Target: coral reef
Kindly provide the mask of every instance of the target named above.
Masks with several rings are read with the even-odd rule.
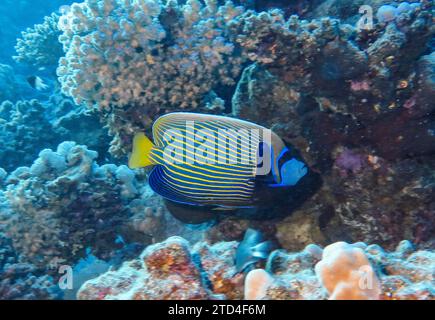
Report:
[[[247,275],[235,273],[234,261],[238,242],[223,242],[210,245],[205,242],[200,242],[192,246],[185,240],[179,237],[171,237],[163,242],[147,247],[139,258],[125,263],[117,271],[110,271],[84,284],[77,295],[79,299],[206,299],[333,299],[434,299],[434,290],[433,286],[434,266],[433,251],[417,251],[409,241],[402,241],[394,252],[387,252],[377,245],[368,246],[363,243],[348,244],[341,242],[333,244],[323,249],[312,243],[300,252],[287,253],[283,250],[276,250],[270,256],[265,268],[252,270]],[[327,293],[331,285],[335,290],[333,294]],[[348,293],[353,290],[358,291],[361,295],[355,295],[355,291]],[[359,285],[368,285],[367,290]]]
[[[20,101],[14,104],[8,100],[0,104],[0,135],[4,142],[0,147],[1,154],[0,165],[9,172],[20,166],[30,166],[42,148],[56,148],[61,141],[74,141],[80,144],[85,144],[90,148],[97,150],[100,154],[100,159],[106,159],[109,142],[108,132],[101,125],[97,116],[76,105],[70,100],[54,93],[48,102],[42,102],[36,99]]]
[[[218,7],[216,1],[207,1],[205,5],[200,1],[196,0],[187,1],[186,5],[179,5],[174,1],[170,1],[164,6],[161,0],[128,2],[111,0],[88,0],[80,4],[74,4],[69,12],[60,18],[59,27],[62,32],[60,39],[63,44],[66,56],[60,60],[57,72],[64,93],[73,97],[77,104],[85,103],[89,108],[97,108],[115,137],[111,151],[116,154],[117,148],[128,146],[133,131],[148,129],[155,116],[171,109],[201,110],[200,105],[206,111],[210,109],[200,102],[218,85],[234,85],[236,78],[241,71],[242,58],[238,52],[234,43],[229,40],[227,23],[242,12],[242,7],[236,7],[230,2]]]
[[[21,299],[20,300],[36,299],[40,300],[45,299],[58,299],[62,298],[62,292],[51,277],[42,274],[31,264],[20,262],[19,254],[14,249],[12,246],[11,240],[2,233],[0,233],[0,299],[9,300]]]
[[[326,247],[323,251],[322,260],[317,263],[315,267],[315,271],[323,286],[328,292],[330,300],[374,300],[378,299],[381,291],[380,283],[362,248],[342,242],[337,242]]]
[[[199,244],[192,249],[187,241],[179,237],[172,237],[163,242],[147,247],[138,259],[124,263],[120,269],[108,272],[95,279],[86,282],[78,293],[78,298],[86,300],[123,299],[143,300],[154,299],[220,299],[225,298],[224,293],[233,295],[241,294],[234,290],[238,279],[238,284],[241,285],[240,277],[228,277],[234,275],[235,271],[234,264],[230,259],[235,253],[235,243],[230,243],[220,248],[210,247],[204,244]],[[210,289],[208,283],[214,290]]]
[[[2,0],[0,3],[0,31],[2,42],[2,49],[0,52],[0,61],[3,61],[8,64],[14,63],[12,57],[15,53],[14,46],[16,43],[16,39],[20,37],[20,33],[28,27],[41,22],[43,16],[48,16],[53,12],[59,9],[60,6],[70,4],[74,2],[74,0],[52,0],[48,1],[44,0],[35,0],[29,1],[25,0],[21,1],[9,0]]]
[[[64,54],[61,44],[58,39],[60,32],[57,26],[58,25],[59,15],[53,12],[53,14],[44,18],[44,23],[35,25],[33,28],[27,28],[27,30],[22,32],[22,38],[18,39],[15,48],[17,52],[17,56],[14,56],[14,60],[20,63],[24,63],[35,68],[49,68],[54,70],[57,66],[58,61]]]
[[[435,231],[435,81],[434,2],[430,0],[389,1],[385,0],[233,0],[83,0],[68,7],[74,0],[24,1],[3,0],[0,4],[0,36],[3,44],[0,54],[0,172],[0,299],[75,299],[79,287],[80,299],[433,299]],[[151,125],[158,116],[175,110],[228,115],[267,126],[285,140],[293,157],[302,158],[310,169],[306,179],[269,207],[217,215],[214,221],[200,225],[185,225],[171,216],[162,198],[153,193],[147,182],[147,170],[132,171],[124,165],[134,132],[143,131],[150,136]],[[270,255],[266,264],[258,262],[248,274],[237,273],[234,263],[237,248],[247,228],[257,229],[278,248]],[[75,288],[61,292],[58,286],[59,266],[72,266]],[[48,89],[39,92],[28,80],[41,76]],[[33,12],[24,9],[32,4]]]
[[[136,200],[141,198],[141,187],[143,183],[138,182],[141,178],[125,166],[108,165],[98,166],[95,161],[97,153],[72,142],[64,142],[54,151],[49,149],[43,150],[31,167],[20,167],[7,177],[5,191],[9,206],[13,214],[6,215],[3,223],[5,232],[12,238],[14,246],[29,261],[38,266],[45,267],[50,264],[54,267],[63,262],[72,265],[80,257],[84,255],[85,248],[90,247],[98,257],[108,258],[116,246],[115,241],[118,235],[122,235],[126,240],[135,236],[139,237],[144,244],[151,240],[144,234],[140,235],[129,227],[128,220],[133,214],[129,206],[135,208],[139,205]],[[141,203],[142,211],[146,209],[145,201]]]
[[[296,137],[304,136],[306,146],[311,145],[314,152],[325,148],[325,144],[340,139],[343,143],[369,145],[380,155],[388,159],[419,155],[426,155],[432,152],[434,136],[429,133],[433,123],[428,116],[432,109],[425,104],[421,107],[426,111],[425,115],[415,110],[411,113],[406,106],[412,105],[412,92],[423,92],[423,101],[434,96],[433,90],[423,89],[414,70],[415,62],[428,50],[427,45],[434,33],[432,18],[433,3],[422,1],[420,9],[402,13],[396,20],[386,25],[376,24],[371,31],[359,30],[336,19],[325,18],[306,21],[292,15],[287,21],[280,10],[258,13],[248,11],[232,21],[233,34],[237,35],[236,41],[247,51],[249,58],[270,73],[267,77],[252,72],[251,68],[246,69],[242,78],[242,83],[253,83],[252,91],[257,91],[246,105],[243,103],[248,94],[244,85],[239,86],[233,101],[233,112],[235,116],[257,115],[257,121],[264,123],[270,122],[286,125],[289,112],[283,113],[284,120],[276,122],[277,113],[261,113],[263,99],[254,100],[263,90],[291,92],[291,100],[283,95],[289,109],[298,114],[298,125],[288,136],[301,128]],[[430,79],[430,56],[422,58],[420,72],[425,79]],[[319,123],[311,128],[311,137],[307,137],[302,124],[310,125],[314,121]],[[417,146],[412,143],[417,136],[425,142]],[[326,126],[333,127],[328,131],[318,135],[316,128],[326,131]],[[318,151],[320,159],[323,154]]]
[[[41,148],[45,148],[55,146],[61,141],[55,132],[51,124],[45,116],[46,111],[46,107],[37,100],[20,101],[15,104],[8,101],[3,102],[0,106],[0,135],[4,142],[0,146],[0,152],[2,156],[0,159],[0,166],[10,171],[21,165],[27,165],[31,164],[38,154]]]
[[[338,8],[337,14],[319,13],[310,21],[291,16],[287,19],[282,11],[276,9],[259,13],[248,11],[232,20],[230,28],[254,64],[245,69],[232,100],[233,115],[270,127],[292,146],[296,147],[313,170],[320,173],[323,183],[319,190],[289,217],[279,223],[279,241],[287,249],[300,249],[310,241],[324,244],[337,240],[376,242],[390,248],[401,239],[406,238],[429,246],[433,241],[433,199],[434,168],[433,155],[435,143],[433,114],[434,78],[433,57],[428,43],[434,34],[432,19],[433,2],[421,1],[406,8],[402,5],[389,23],[376,22],[371,30],[362,30],[329,17],[346,18],[358,13],[357,9],[347,15]],[[300,226],[305,226],[314,239],[296,237]],[[368,2],[374,9],[373,13],[385,3],[381,1]],[[325,5],[339,1],[324,1]],[[342,1],[344,9],[349,1]],[[281,210],[291,212],[288,207]]]
[[[395,251],[387,252],[377,245],[367,245],[363,243],[356,243],[352,245],[344,243],[335,243],[323,249],[314,245],[307,246],[303,251],[294,253],[287,253],[281,250],[275,251],[269,258],[265,271],[254,270],[246,276],[245,288],[258,289],[249,292],[250,296],[263,299],[360,299],[372,298],[387,300],[397,300],[434,299],[433,277],[434,273],[433,251],[417,251],[409,241],[402,241],[397,247]],[[356,273],[352,272],[347,268],[356,268],[359,260],[363,269],[358,268]],[[330,285],[336,290],[330,296],[328,292]],[[353,255],[358,255],[358,260],[349,259]],[[340,284],[340,280],[345,280],[347,287]],[[320,271],[320,277],[316,276],[315,269]],[[337,263],[342,259],[348,262],[342,264]],[[362,290],[363,296],[354,296],[356,292],[360,294]],[[363,276],[359,279],[355,278],[358,274]]]

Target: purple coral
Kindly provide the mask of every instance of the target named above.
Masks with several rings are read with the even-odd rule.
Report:
[[[349,149],[345,148],[337,157],[335,161],[335,165],[339,170],[341,175],[346,176],[350,172],[354,174],[360,172],[366,163],[365,157],[364,156],[353,151]]]

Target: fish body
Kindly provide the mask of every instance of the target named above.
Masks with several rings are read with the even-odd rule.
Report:
[[[251,267],[257,262],[268,257],[269,253],[270,253],[271,243],[268,241],[263,242],[261,233],[255,230],[251,229],[247,229],[243,241],[239,245],[236,251],[236,269],[238,273],[240,272],[247,271]]]
[[[30,86],[34,89],[41,91],[48,89],[49,86],[45,84],[43,80],[40,77],[36,76],[31,76],[27,78],[27,80]]]
[[[133,141],[133,151],[129,160],[130,168],[154,166],[149,178],[150,187],[161,196],[179,206],[198,206],[212,210],[233,210],[241,208],[251,208],[255,205],[254,196],[259,180],[273,188],[293,186],[307,173],[307,169],[303,163],[288,156],[288,150],[282,140],[274,133],[259,125],[237,119],[221,116],[190,113],[171,113],[158,118],[152,128],[154,144],[142,133],[136,134]],[[270,167],[268,171],[263,168]]]

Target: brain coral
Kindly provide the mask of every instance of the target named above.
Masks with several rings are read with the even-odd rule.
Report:
[[[218,84],[233,85],[235,79],[240,73],[242,59],[234,43],[229,40],[227,24],[244,10],[240,7],[236,7],[229,1],[223,6],[219,6],[215,0],[207,0],[204,5],[200,0],[188,0],[185,5],[179,5],[175,0],[168,1],[165,6],[161,0],[87,0],[82,3],[72,5],[69,12],[60,17],[59,28],[63,33],[59,38],[63,45],[66,56],[60,60],[57,72],[64,93],[73,97],[78,104],[83,103],[92,108],[97,108],[107,120],[112,132],[118,141],[124,143],[134,130],[148,128],[153,116],[175,108],[192,110],[198,108],[203,100]]]

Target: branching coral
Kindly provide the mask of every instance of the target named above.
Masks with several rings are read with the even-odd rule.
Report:
[[[53,14],[44,18],[44,23],[35,25],[33,28],[27,28],[27,30],[22,32],[22,38],[17,40],[16,50],[18,55],[14,57],[15,61],[29,65],[38,68],[56,68],[58,61],[63,54],[62,46],[58,39],[58,38],[61,33],[58,28],[59,15],[53,12]]]
[[[88,0],[82,3],[73,5],[69,13],[62,16],[59,21],[59,27],[62,32],[60,38],[67,56],[61,59],[57,71],[64,93],[73,97],[77,104],[84,103],[92,108],[97,108],[108,123],[113,134],[117,135],[116,144],[124,144],[134,130],[149,129],[151,118],[168,110],[183,109],[196,110],[201,104],[201,100],[219,84],[234,85],[234,80],[241,71],[242,59],[234,43],[229,40],[227,24],[244,10],[228,1],[225,6],[217,6],[217,2],[213,0],[203,3],[198,0],[190,0],[184,5],[180,5],[175,1],[170,1],[165,5],[159,0],[141,0],[129,1],[107,0]]]

